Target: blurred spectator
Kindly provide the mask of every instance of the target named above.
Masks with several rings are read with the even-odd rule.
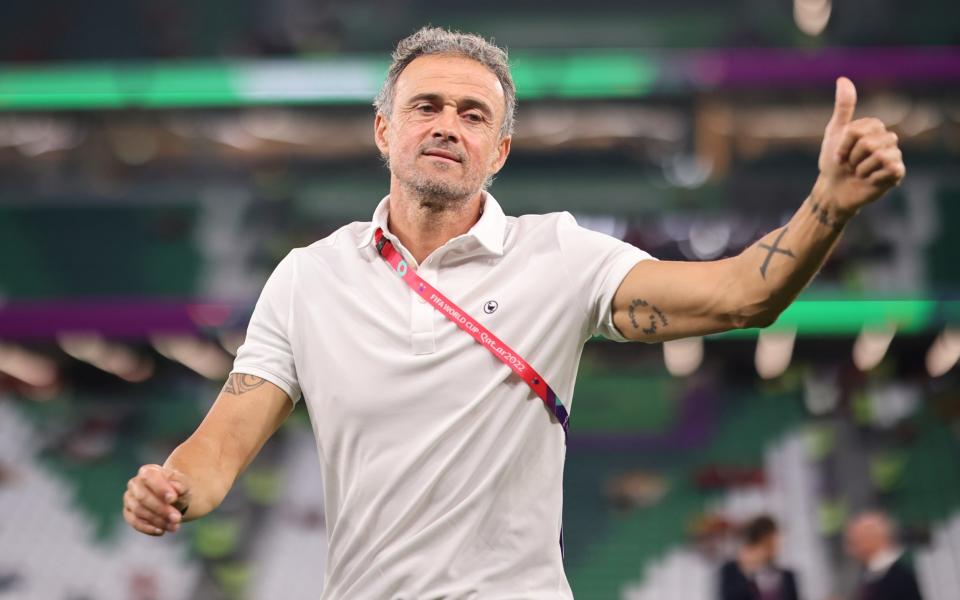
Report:
[[[872,511],[860,515],[848,524],[845,532],[847,553],[863,565],[864,569],[860,576],[853,600],[918,600],[922,598],[913,568],[905,559],[903,549],[898,546],[895,540],[893,524],[887,516],[880,512]]]
[[[11,592],[20,585],[22,578],[20,574],[16,573],[9,573],[5,572],[0,574],[0,594],[5,595]]]
[[[619,510],[628,510],[653,506],[657,504],[663,499],[669,488],[668,482],[660,475],[649,473],[640,470],[636,470],[618,476],[606,483],[606,495],[611,504]]]
[[[15,478],[12,470],[0,461],[0,488],[9,483],[12,482]]]
[[[735,559],[723,564],[720,573],[720,600],[799,600],[795,577],[792,571],[781,568],[775,564],[779,543],[779,533],[776,523],[770,516],[763,515],[750,520],[742,531],[742,544]]]

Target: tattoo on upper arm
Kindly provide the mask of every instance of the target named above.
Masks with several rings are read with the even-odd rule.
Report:
[[[666,327],[668,324],[668,318],[659,308],[642,299],[636,298],[631,301],[628,309],[628,313],[631,323],[635,330],[639,330],[646,335],[651,335],[657,332],[659,327]],[[646,316],[649,321],[649,326],[642,327],[637,315],[638,309],[647,308],[652,312]]]
[[[771,260],[774,254],[782,254],[791,258],[795,258],[795,255],[788,249],[780,247],[779,244],[782,239],[789,229],[785,226],[772,244],[772,245],[760,243],[759,247],[767,250],[768,252],[760,268],[760,273],[764,280],[766,277],[766,272],[769,266]]]
[[[835,218],[831,218],[826,207],[820,204],[811,197],[810,199],[811,205],[811,211],[819,223],[834,230],[834,231],[839,232],[843,229],[845,223]]]
[[[266,380],[256,376],[242,373],[234,373],[229,376],[223,388],[222,392],[239,395],[259,387],[264,384]]]

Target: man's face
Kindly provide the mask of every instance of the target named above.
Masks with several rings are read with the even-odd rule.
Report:
[[[500,170],[509,152],[511,138],[499,136],[505,113],[504,90],[495,74],[475,60],[456,55],[431,55],[417,58],[404,69],[397,80],[391,115],[378,114],[375,123],[376,142],[380,150],[388,159],[392,176],[403,186],[417,193],[422,200],[442,208],[452,203],[465,201],[480,191],[486,179]]]
[[[865,564],[879,551],[883,549],[885,538],[881,524],[877,523],[872,519],[864,517],[855,521],[848,526],[845,533],[845,548],[848,555]]]
[[[779,537],[779,533],[774,532],[765,538],[760,545],[763,552],[765,562],[770,563],[776,560],[779,548],[780,539]]]

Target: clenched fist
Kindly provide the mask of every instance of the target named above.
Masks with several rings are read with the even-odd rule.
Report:
[[[189,505],[191,484],[188,477],[177,470],[153,464],[142,466],[135,477],[130,479],[123,497],[123,517],[135,530],[149,535],[160,536],[167,532],[177,532],[182,520],[182,514]]]
[[[818,183],[819,191],[829,197],[839,211],[851,215],[865,205],[878,198],[892,187],[899,184],[906,172],[896,134],[887,130],[884,124],[876,118],[864,118],[853,120],[857,100],[856,89],[849,79],[842,77],[837,80],[834,112],[826,128],[819,159],[820,179]]]

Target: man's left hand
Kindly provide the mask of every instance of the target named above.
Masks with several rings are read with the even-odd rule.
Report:
[[[877,199],[892,187],[899,185],[906,173],[896,134],[887,130],[883,122],[875,118],[864,118],[853,120],[857,100],[856,89],[849,79],[842,77],[837,80],[834,113],[826,128],[819,159],[820,178],[817,185],[820,191],[833,205],[840,214],[851,215],[856,213],[861,207]]]

